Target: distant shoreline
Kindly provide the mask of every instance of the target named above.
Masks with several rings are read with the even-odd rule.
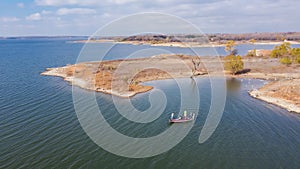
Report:
[[[79,40],[71,41],[71,43],[110,43],[121,44],[140,45],[160,46],[173,47],[187,48],[194,47],[225,47],[225,44],[213,42],[203,44],[186,42],[173,42],[157,43],[153,43],[145,41],[121,41],[123,42],[112,40],[106,39],[103,39],[99,40]],[[249,42],[236,42],[237,45],[245,44],[252,45],[279,45],[283,43],[283,41],[260,41],[253,43],[253,44]],[[300,42],[294,41],[286,41],[284,42],[288,42],[294,45],[300,44]]]

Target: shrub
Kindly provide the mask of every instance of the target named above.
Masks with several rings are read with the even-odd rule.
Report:
[[[252,57],[256,57],[256,49],[252,50],[250,50],[247,54],[247,56]]]
[[[290,58],[286,57],[280,59],[280,63],[287,65],[290,65],[292,62]]]
[[[291,48],[291,44],[287,42],[282,43],[281,45],[277,46],[276,45],[272,51],[270,56],[273,58],[280,58],[285,57],[290,54]]]
[[[239,73],[238,72],[243,70],[244,64],[242,60],[241,56],[237,55],[238,56],[233,55],[229,55],[225,57],[224,65],[225,69],[226,70],[230,71],[233,74]]]
[[[299,55],[295,58],[294,62],[298,64],[300,64],[300,55]]]
[[[293,48],[291,51],[291,56],[294,63],[298,63],[299,65],[300,61],[300,48]]]

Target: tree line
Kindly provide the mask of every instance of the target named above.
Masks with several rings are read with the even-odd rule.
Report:
[[[184,34],[170,35],[152,34],[148,34],[138,35],[126,37],[118,37],[117,40],[120,41],[144,41],[154,43],[180,42],[196,42],[201,43],[216,42],[224,44],[226,44],[226,42],[230,40],[237,41],[248,41],[248,42],[252,39],[254,39],[258,41],[281,41],[285,40],[294,41],[299,41],[300,39],[300,32],[284,32],[280,33],[254,33],[232,34],[221,33],[207,34]]]

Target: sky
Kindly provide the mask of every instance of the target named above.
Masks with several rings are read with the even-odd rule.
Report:
[[[294,32],[299,31],[300,25],[299,19],[300,13],[300,0],[202,0],[102,0],[4,0],[0,0],[0,36],[8,37],[11,36],[44,36],[83,35],[88,36],[92,34],[100,28],[120,18],[139,13],[146,12],[157,12],[174,15],[187,21],[195,25],[204,33],[241,33],[264,32]],[[170,26],[178,26],[175,24]]]

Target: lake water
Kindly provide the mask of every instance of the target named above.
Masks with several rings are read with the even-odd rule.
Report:
[[[27,39],[19,40],[0,40],[0,168],[138,168],[179,168],[296,168],[300,168],[300,114],[290,113],[285,110],[250,97],[246,91],[263,85],[265,81],[242,79],[227,79],[228,92],[223,116],[216,130],[210,138],[203,144],[198,143],[199,134],[204,125],[211,103],[210,80],[206,78],[196,78],[200,94],[200,111],[194,126],[186,137],[172,149],[162,154],[153,157],[140,159],[132,159],[118,156],[110,153],[95,144],[86,134],[79,123],[74,108],[72,97],[72,87],[60,78],[43,76],[39,74],[49,67],[56,67],[75,63],[83,44],[67,43],[67,39]],[[103,109],[103,115],[113,128],[127,135],[137,137],[149,137],[160,133],[169,128],[168,119],[172,111],[176,111],[180,102],[180,92],[175,80],[163,80],[146,83],[164,92],[166,96],[168,104],[161,116],[150,124],[141,124],[133,123],[121,117],[116,111],[110,95],[96,93],[98,105]],[[116,45],[114,50],[108,53],[105,59],[112,59],[123,58],[138,50],[146,49],[148,46]],[[131,102],[140,110],[146,110],[150,105],[148,99],[149,93],[143,93],[132,98]],[[163,51],[167,50],[176,53],[191,53],[188,49],[180,48],[162,47]],[[74,88],[84,96],[93,93],[79,88]],[[191,79],[178,79],[185,84],[192,87]],[[240,53],[247,51],[252,46],[239,46]],[[197,49],[208,56],[207,49]],[[223,55],[221,47],[216,50]],[[139,56],[146,57],[150,54],[145,53]],[[274,46],[267,46],[268,49]]]

